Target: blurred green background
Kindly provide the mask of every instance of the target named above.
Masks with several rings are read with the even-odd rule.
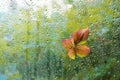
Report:
[[[11,13],[6,13],[0,12],[0,80],[120,80],[120,0],[64,0],[64,4],[68,4],[72,6],[72,7],[62,13],[58,12],[54,12],[49,16],[46,15],[46,7],[40,8],[34,12],[31,5],[28,9],[21,9],[18,11],[16,11],[16,5],[14,0],[10,3],[11,7]],[[76,30],[86,28],[87,26],[90,30],[90,32],[87,44],[90,48],[91,52],[87,57],[83,58],[78,57],[74,60],[71,60],[67,55],[67,51],[62,48],[61,41],[65,38],[69,38],[69,35]],[[53,2],[56,5],[55,8],[59,9],[59,4]]]

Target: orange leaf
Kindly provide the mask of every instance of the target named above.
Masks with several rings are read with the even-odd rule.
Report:
[[[87,40],[89,33],[89,29],[87,28],[82,30],[83,35],[82,40],[85,41]]]
[[[85,45],[80,45],[82,46],[76,46],[75,48],[76,54],[80,57],[85,57],[90,53],[90,49]]]
[[[73,47],[72,41],[69,39],[66,39],[62,40],[62,46],[67,49],[69,49]]]
[[[75,59],[75,52],[73,48],[71,49],[69,49],[68,54],[68,55],[71,59]]]
[[[80,39],[81,41],[82,35],[82,30],[77,30],[79,31],[76,31],[72,33],[70,38],[73,39],[73,40],[75,44],[79,43]]]

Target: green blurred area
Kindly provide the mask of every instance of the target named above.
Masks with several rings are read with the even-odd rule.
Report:
[[[61,14],[57,12],[52,14],[51,17],[47,17],[44,13],[45,9],[39,9],[41,10],[35,12],[31,12],[31,10],[22,10],[13,14],[8,15],[6,14],[0,14],[0,28],[0,73],[6,76],[8,80],[120,80],[120,4],[119,6],[120,2],[119,0],[83,0],[65,0],[66,5],[67,4],[71,4],[73,8],[71,8],[62,14]],[[90,53],[87,57],[83,58],[78,57],[74,60],[72,60],[67,56],[67,52],[66,50],[62,48],[61,41],[66,38],[69,38],[70,34],[76,30],[80,29],[88,27],[90,30],[89,38],[88,39],[87,44],[90,48],[91,52]]]

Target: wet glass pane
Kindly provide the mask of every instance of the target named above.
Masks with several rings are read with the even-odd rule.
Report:
[[[0,80],[120,80],[120,22],[120,5],[119,7],[120,1],[118,0],[0,0]]]

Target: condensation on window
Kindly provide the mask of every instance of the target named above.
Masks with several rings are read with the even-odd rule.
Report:
[[[120,21],[119,7],[120,1],[116,0],[4,0],[0,0],[0,80],[119,80],[120,78],[120,57],[119,59],[120,53],[120,24],[119,19]],[[89,35],[87,35],[87,30],[89,30]],[[80,47],[78,52],[77,46]],[[63,41],[67,41],[64,44]],[[90,50],[88,54],[88,49]]]

